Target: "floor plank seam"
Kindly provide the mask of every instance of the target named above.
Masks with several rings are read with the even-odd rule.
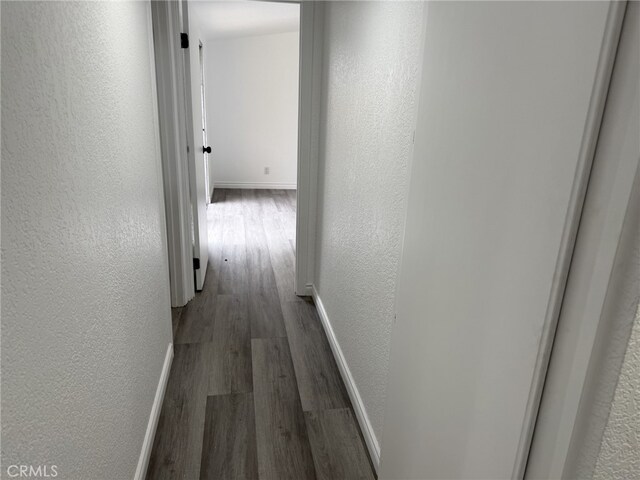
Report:
[[[295,193],[275,190],[240,190],[215,188],[207,213],[210,261],[203,289],[186,306],[172,310],[175,356],[153,446],[147,479],[181,478],[208,479],[258,478],[265,480],[291,478],[297,480],[374,478],[375,474],[351,399],[344,384],[315,303],[294,294],[295,240]]]

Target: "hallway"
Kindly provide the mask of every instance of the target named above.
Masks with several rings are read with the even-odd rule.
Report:
[[[295,190],[216,190],[208,210],[210,263],[203,291],[184,307],[173,311],[174,358],[146,478],[216,479],[251,478],[270,479],[373,479],[370,461],[347,394],[313,303],[296,296],[293,288],[295,236]]]

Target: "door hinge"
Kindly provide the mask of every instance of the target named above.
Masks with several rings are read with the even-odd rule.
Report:
[[[181,48],[185,48],[183,49],[189,48],[189,41],[188,34],[186,33],[182,33],[180,34],[181,44]]]
[[[194,270],[200,269],[200,259],[198,258],[193,258],[193,266]]]

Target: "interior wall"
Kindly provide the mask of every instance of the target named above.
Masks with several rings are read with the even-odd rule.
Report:
[[[396,273],[400,253],[415,113],[423,26],[423,4],[419,2],[327,2],[325,14],[323,85],[318,181],[318,209],[316,249],[315,285],[362,400],[366,416],[370,422],[376,446],[382,430],[391,328],[393,320]]]
[[[205,41],[205,82],[207,110],[207,130],[209,143],[212,148],[212,174],[216,186],[243,188],[296,188],[298,135],[299,31],[283,33],[211,40]],[[269,167],[270,173],[265,175],[265,167]]]
[[[56,465],[58,478],[133,478],[171,334],[167,256],[157,122],[148,2],[1,2],[2,87],[2,464]]]

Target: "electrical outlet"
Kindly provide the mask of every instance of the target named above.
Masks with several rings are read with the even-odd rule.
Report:
[[[265,175],[269,175],[270,173],[270,167],[266,166],[264,168],[264,173]]]

